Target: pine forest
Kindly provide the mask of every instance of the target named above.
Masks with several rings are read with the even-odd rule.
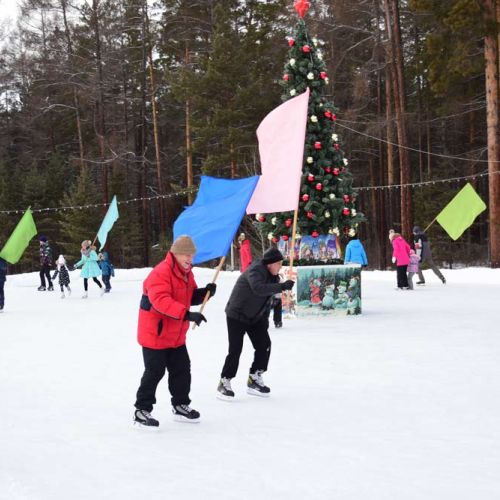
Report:
[[[428,229],[436,261],[445,265],[486,265],[500,268],[500,170],[498,108],[500,49],[500,0],[248,0],[20,0],[20,11],[2,19],[0,31],[0,246],[5,242],[23,212],[31,206],[39,233],[49,236],[56,255],[63,252],[69,260],[78,258],[81,240],[93,239],[114,194],[120,202],[120,215],[107,244],[116,267],[148,267],[161,260],[172,241],[172,224],[185,206],[193,202],[201,174],[232,179],[260,174],[256,127],[271,110],[307,87],[311,89],[298,226],[303,234],[336,232],[344,243],[356,231],[370,256],[370,268],[384,269],[391,265],[391,250],[387,234],[392,228],[410,240],[413,226],[427,227],[455,194],[469,181],[488,207],[462,237],[453,242],[437,223]],[[258,254],[282,236],[290,237],[292,213],[245,216],[241,226]],[[35,240],[13,272],[31,271],[37,267],[38,245]],[[303,18],[298,16],[293,4],[311,4]]]

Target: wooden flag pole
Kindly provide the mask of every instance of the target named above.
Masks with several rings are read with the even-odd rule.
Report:
[[[225,261],[225,257],[226,256],[222,257],[216,270],[215,274],[211,283],[215,283],[217,279],[223,265]],[[210,297],[210,293],[208,290],[201,305],[200,311],[198,312],[202,313],[204,309],[206,304]],[[193,331],[196,327],[196,323],[193,323],[192,328]]]
[[[424,230],[423,232],[425,233],[432,225],[437,219],[437,217],[435,217],[431,222]]]
[[[292,237],[291,242],[289,246],[289,266],[288,279],[292,279],[294,255],[295,243],[296,230],[298,217],[298,208],[294,211],[294,215],[292,229]],[[285,293],[285,303],[290,311],[291,294],[291,290],[286,292]]]

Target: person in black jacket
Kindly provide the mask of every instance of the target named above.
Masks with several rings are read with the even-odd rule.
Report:
[[[231,387],[231,379],[235,377],[237,373],[245,332],[249,337],[255,350],[253,363],[251,367],[247,384],[249,394],[267,397],[271,391],[264,383],[262,375],[267,369],[270,356],[271,342],[268,331],[269,325],[269,315],[272,297],[279,292],[292,289],[294,281],[290,280],[280,283],[278,274],[282,266],[283,256],[274,246],[265,252],[262,259],[254,261],[237,280],[225,309],[227,320],[229,347],[228,353],[222,371],[217,395],[220,399],[231,400],[235,397]]]

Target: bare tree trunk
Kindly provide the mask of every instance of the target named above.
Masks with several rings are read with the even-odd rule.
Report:
[[[155,83],[152,53],[152,48],[150,39],[148,13],[147,10],[147,2],[143,1],[143,11],[144,21],[146,24],[146,32],[148,47],[149,71],[150,76],[151,96],[152,111],[153,131],[155,150],[156,168],[158,187],[158,193],[160,197],[158,199],[159,221],[160,226],[159,231],[159,239],[161,240],[166,237],[165,208],[165,201],[163,197],[164,193],[164,189],[161,170],[161,160],[158,127],[157,109],[156,100],[156,87]]]
[[[85,165],[84,158],[84,149],[82,131],[80,113],[80,107],[78,95],[76,88],[76,86],[73,86],[73,103],[75,110],[75,115],[79,148],[80,168],[80,172],[84,170]],[[67,0],[60,0],[60,5],[62,9],[68,55],[69,55],[70,65],[70,70],[74,71],[74,62],[73,57],[74,55],[69,26],[67,19]]]
[[[187,188],[191,189],[193,185],[193,161],[192,154],[191,131],[191,103],[189,98],[187,97],[185,107],[185,131],[186,153],[186,172]],[[186,42],[185,53],[185,59],[186,67],[189,63],[189,52],[187,43]],[[191,205],[193,201],[194,197],[192,192],[188,192],[188,204]]]
[[[94,31],[94,38],[97,75],[98,95],[96,101],[96,130],[99,146],[100,155],[102,162],[101,169],[102,173],[103,195],[103,203],[107,204],[109,199],[108,188],[108,175],[107,166],[104,162],[105,156],[105,128],[104,105],[104,94],[103,67],[98,13],[99,5],[99,0],[92,0],[92,19]]]
[[[394,97],[396,115],[399,150],[400,172],[400,182],[402,185],[411,183],[411,168],[408,147],[408,137],[406,117],[406,102],[404,78],[404,64],[402,48],[402,42],[400,30],[399,9],[398,0],[384,0],[385,6],[386,21],[389,43],[393,57],[395,78],[394,81]],[[411,187],[401,187],[401,231],[403,235],[409,237],[411,233],[411,229],[413,221],[411,191]]]
[[[499,131],[498,108],[498,66],[499,62],[498,35],[491,33],[486,35],[484,47],[485,61],[486,93],[487,117],[488,168],[489,174],[489,223],[490,259],[491,267],[500,267],[500,175],[495,173],[499,168],[499,156],[498,137]],[[495,0],[483,0],[484,14],[487,27],[493,26],[497,18],[498,12]]]
[[[394,137],[393,126],[393,100],[391,86],[391,81],[393,80],[392,63],[389,61],[386,66],[385,84],[386,106],[386,119],[387,163],[387,174],[388,194],[387,198],[388,208],[388,216],[389,224],[392,226],[396,218],[394,208],[397,191],[394,191],[390,186],[396,185],[396,178],[393,141]]]

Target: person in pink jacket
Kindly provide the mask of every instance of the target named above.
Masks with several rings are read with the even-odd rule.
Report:
[[[410,261],[410,246],[399,233],[394,232],[394,230],[389,230],[389,239],[391,242],[393,250],[392,257],[392,261],[397,267],[397,288],[401,290],[409,290],[409,285],[407,275],[407,268]]]

